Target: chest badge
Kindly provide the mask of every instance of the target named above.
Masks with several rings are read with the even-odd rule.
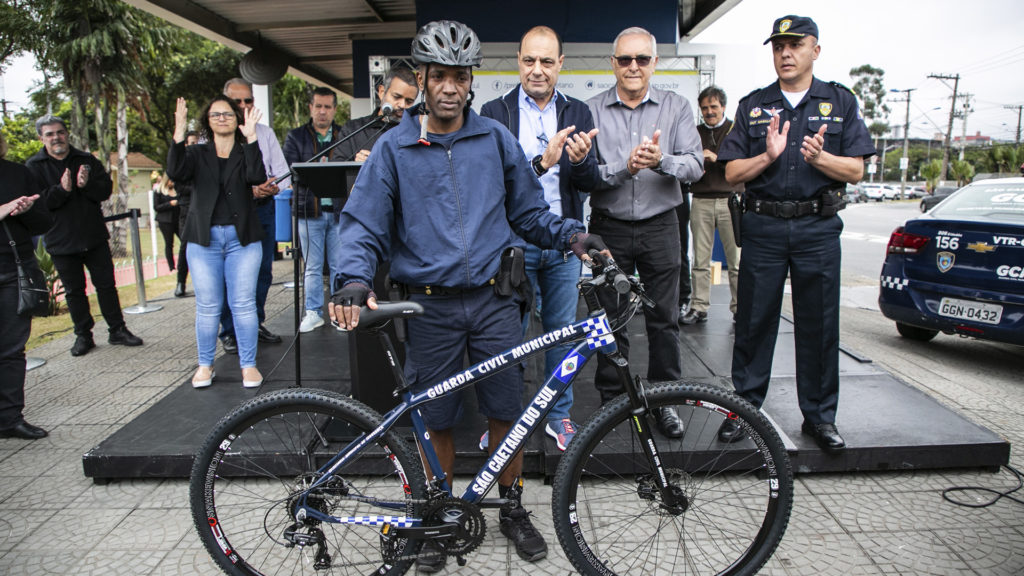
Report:
[[[822,116],[829,116],[831,112],[833,107],[831,103],[827,102],[823,102],[818,104],[818,110]]]
[[[944,251],[937,254],[937,267],[940,272],[944,273],[949,271],[953,267],[955,259],[955,254]]]
[[[755,107],[750,110],[749,115],[752,118],[757,118],[761,116],[762,112],[761,108],[759,107]]]

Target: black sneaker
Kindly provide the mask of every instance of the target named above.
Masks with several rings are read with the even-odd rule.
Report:
[[[520,502],[522,490],[521,480],[517,480],[507,496],[510,501],[502,506],[499,512],[500,529],[501,533],[511,540],[515,546],[517,554],[525,561],[534,562],[547,556],[547,545],[542,536],[533,525],[529,517],[531,513],[523,508]]]
[[[416,560],[417,573],[437,573],[444,569],[447,557],[441,550],[437,543],[433,540],[426,540],[423,545]]]
[[[131,333],[124,325],[119,327],[110,332],[108,339],[108,343],[115,345],[123,345],[133,347],[143,345],[143,341],[139,338]]]
[[[78,335],[76,340],[70,351],[72,356],[76,357],[86,355],[91,349],[95,348],[95,344],[91,335]]]

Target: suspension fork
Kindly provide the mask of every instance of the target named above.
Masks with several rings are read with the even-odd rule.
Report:
[[[619,380],[628,397],[630,422],[639,438],[645,458],[654,473],[654,478],[664,505],[671,509],[677,509],[681,506],[685,506],[685,498],[676,490],[671,487],[666,476],[651,428],[647,425],[650,420],[646,416],[650,413],[642,381],[638,378],[634,380],[630,372],[628,361],[617,348],[614,352],[606,355],[606,359],[614,366]],[[585,283],[580,289],[589,312],[593,312],[602,308],[598,299],[595,286]]]

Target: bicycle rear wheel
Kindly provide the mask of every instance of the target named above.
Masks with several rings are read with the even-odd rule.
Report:
[[[363,404],[333,392],[307,389],[289,389],[258,396],[223,417],[197,454],[190,479],[190,500],[194,522],[205,547],[223,571],[233,575],[282,574],[404,574],[420,542],[381,537],[380,527],[324,522],[308,519],[297,522],[293,514],[296,499],[319,475],[317,471],[359,434],[376,429],[382,417]],[[419,458],[408,444],[391,431],[378,442],[365,446],[352,464],[335,471],[326,483],[307,494],[306,504],[323,513],[336,516],[415,516],[418,501],[424,498],[425,484]]]
[[[649,407],[674,407],[685,424],[685,437],[672,440],[654,431],[654,441],[669,484],[685,496],[684,505],[673,510],[663,505],[652,469],[641,447],[625,394],[602,408],[583,426],[560,460],[553,484],[553,518],[557,536],[568,558],[581,574],[747,575],[756,573],[773,553],[785,531],[792,505],[793,487],[792,471],[785,448],[774,429],[756,409],[729,392],[698,385],[675,383],[648,387],[646,394]],[[744,440],[729,445],[718,440],[718,430],[725,417],[736,418],[744,432]],[[645,427],[653,419],[640,420]]]

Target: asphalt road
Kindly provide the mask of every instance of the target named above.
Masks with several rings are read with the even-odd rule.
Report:
[[[928,343],[911,341],[898,335],[894,322],[885,318],[878,310],[879,275],[885,255],[885,249],[891,232],[906,220],[920,215],[918,200],[854,204],[841,213],[845,224],[842,240],[843,245],[841,323],[841,340],[843,345],[871,359],[899,378],[927,392],[940,401],[957,409],[978,423],[1005,432],[1009,430],[1024,433],[1024,380],[1020,376],[1024,363],[1024,347],[941,334]],[[786,311],[792,312],[787,298]]]

